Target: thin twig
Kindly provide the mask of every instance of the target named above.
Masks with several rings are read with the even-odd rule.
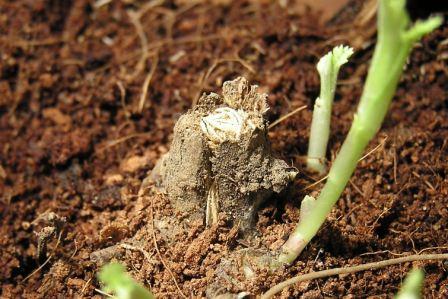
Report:
[[[363,192],[352,180],[353,179],[349,179],[350,184],[351,184],[358,193],[364,198],[365,198],[365,194]]]
[[[155,56],[152,62],[150,71],[149,72],[146,77],[142,86],[142,92],[140,98],[138,109],[138,112],[141,114],[143,110],[147,96],[148,89],[152,78],[156,70],[158,63],[158,54],[155,54]]]
[[[376,151],[382,146],[384,145],[388,137],[386,136],[378,145],[361,158],[357,161],[360,161],[364,159],[372,154]],[[302,192],[314,186],[327,179],[328,177],[328,175],[326,175],[326,176],[311,184],[305,187],[300,190]],[[358,192],[362,195],[364,195],[363,194],[359,189]],[[356,188],[360,189],[358,187]]]
[[[74,259],[73,258],[76,254],[78,250],[78,246],[76,240],[76,238],[74,238],[73,242],[75,246],[75,250],[74,251],[70,257],[70,259]]]
[[[382,145],[383,147],[385,143],[388,138],[387,135],[378,145],[362,157],[357,161],[359,162],[363,160],[379,149]]]
[[[110,298],[116,298],[116,297],[99,289],[95,288],[94,290],[100,294],[106,296]]]
[[[154,1],[149,1],[141,6],[137,12],[136,13],[136,17],[140,19],[141,17],[149,11],[155,8],[164,4],[165,0],[152,0]]]
[[[121,243],[120,246],[125,249],[137,251],[141,252],[144,256],[146,260],[150,263],[154,263],[154,261],[152,258],[151,254],[147,251],[142,248],[134,246],[130,244],[125,243]]]
[[[140,40],[141,48],[141,56],[135,67],[135,70],[130,77],[131,77],[131,79],[136,77],[144,68],[145,62],[149,54],[148,47],[148,40],[145,32],[144,32],[142,24],[141,24],[139,16],[137,12],[130,10],[128,12],[129,19],[134,26],[137,34]]]
[[[376,262],[369,263],[356,266],[331,269],[320,271],[310,273],[298,276],[292,278],[282,282],[274,286],[261,296],[261,299],[265,299],[270,298],[284,289],[296,283],[315,279],[338,275],[345,274],[350,274],[355,273],[361,271],[372,270],[381,268],[397,264],[408,262],[418,261],[433,260],[443,260],[448,259],[448,252],[443,254],[412,255],[403,257],[397,258]]]
[[[384,215],[385,214],[390,211],[391,207],[386,207],[388,208],[385,208],[370,226],[372,228],[369,231],[369,233],[373,231],[375,228],[375,226],[378,222]]]
[[[279,124],[281,122],[292,116],[297,113],[307,108],[307,107],[308,106],[304,105],[300,107],[299,107],[283,116],[278,119],[271,124],[270,124],[268,128],[271,129],[275,126]]]
[[[383,251],[367,252],[359,255],[359,257],[363,256],[376,255],[380,254],[387,253],[394,256],[401,256],[409,254],[407,253],[396,253],[389,250],[381,250]]]
[[[148,133],[136,133],[126,136],[122,137],[115,140],[110,141],[108,144],[103,147],[99,148],[98,151],[102,151],[109,148],[117,145],[130,139],[140,137],[138,138],[144,137],[148,137],[151,135]]]
[[[178,17],[195,7],[202,3],[202,0],[196,0],[194,1],[192,0],[188,2],[190,3],[186,3],[182,6],[181,6],[174,10],[161,6],[154,7],[152,10],[156,13],[163,14],[166,18],[165,24],[166,32],[165,36],[169,39],[172,39],[173,33],[173,28],[176,22]]]
[[[164,0],[155,0],[146,3],[137,11],[129,10],[127,11],[129,18],[131,22],[134,26],[137,34],[140,40],[141,48],[141,55],[139,60],[135,68],[135,71],[131,74],[130,78],[132,79],[136,77],[143,71],[145,64],[146,60],[150,54],[149,51],[149,42],[145,32],[142,25],[141,20],[142,16],[150,10],[164,3]],[[145,83],[146,81],[149,79],[145,79]],[[146,84],[149,85],[149,82]]]
[[[91,278],[89,278],[83,287],[80,293],[81,298],[82,297],[85,291],[92,280],[93,279],[93,275]]]
[[[157,241],[155,233],[154,217],[153,202],[152,198],[151,197],[150,211],[151,219],[150,219],[152,230],[151,228],[154,246],[161,263],[162,263],[165,268],[169,273],[172,278],[177,289],[180,294],[183,298],[187,298],[180,288],[174,275],[174,274],[169,267],[168,267],[163,258],[158,247]]]
[[[62,236],[63,230],[61,230],[58,237],[57,242],[53,251],[47,259],[46,261],[30,274],[26,277],[25,278],[22,282],[23,283],[25,282],[31,277],[42,269],[51,259],[54,256],[55,252],[58,247]]]
[[[328,175],[325,176],[317,181],[305,187],[300,190],[302,192],[308,189],[313,187],[323,181],[327,179],[328,177]]]
[[[179,45],[194,43],[201,43],[209,41],[239,37],[244,38],[248,36],[248,34],[232,34],[231,36],[220,34],[212,34],[208,35],[197,36],[197,35],[181,37],[176,39],[165,38],[152,43],[148,47],[148,51],[160,50],[163,47]],[[117,61],[117,65],[121,65],[125,63],[134,59],[140,55],[142,55],[142,51],[143,50],[139,49],[135,51],[126,55],[121,56]],[[109,63],[104,66],[96,69],[95,72],[101,72],[106,70],[112,67],[112,63]]]
[[[126,118],[129,119],[130,115],[130,114],[127,108],[125,100],[126,100],[126,90],[121,81],[117,81],[116,84],[120,92],[120,98],[121,104],[123,108],[124,113]]]
[[[97,0],[93,5],[93,7],[97,9],[103,6],[107,5],[111,2],[113,1],[111,0]]]

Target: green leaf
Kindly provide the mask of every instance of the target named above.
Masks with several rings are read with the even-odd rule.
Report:
[[[108,293],[113,293],[117,299],[155,299],[154,295],[148,290],[139,284],[130,276],[125,272],[125,267],[120,264],[116,263],[111,263],[102,267],[98,275],[99,280],[104,284],[103,290]]]
[[[420,269],[413,269],[413,270],[409,272],[405,279],[401,289],[395,298],[396,299],[417,299],[421,298],[421,291],[423,283],[424,278],[424,274],[422,270]]]
[[[437,16],[424,21],[419,21],[415,23],[413,27],[412,27],[403,34],[403,39],[404,39],[409,42],[412,43],[421,39],[426,34],[431,32],[442,24],[443,20],[443,18],[439,16]]]

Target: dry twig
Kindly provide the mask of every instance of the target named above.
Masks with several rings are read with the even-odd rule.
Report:
[[[128,11],[128,15],[131,22],[134,26],[139,37],[141,46],[141,56],[135,68],[135,70],[130,76],[131,79],[135,78],[144,69],[145,62],[148,56],[148,40],[146,35],[143,29],[143,27],[138,16],[138,13],[133,11]]]
[[[328,178],[328,175],[325,176],[317,181],[305,187],[300,190],[302,192],[306,190],[315,186]]]
[[[148,137],[151,135],[148,133],[135,133],[127,136],[122,137],[115,140],[110,141],[108,144],[98,149],[98,151],[102,151],[109,148],[117,145],[130,139],[135,138]]]
[[[116,298],[116,297],[99,289],[95,288],[94,290],[100,294],[110,298]]]
[[[140,247],[134,246],[130,244],[125,243],[121,243],[120,246],[125,249],[137,251],[141,252],[148,262],[153,263],[154,261],[152,258],[151,254],[147,251]]]
[[[282,282],[274,286],[261,296],[261,299],[267,299],[272,297],[276,294],[280,292],[284,289],[296,283],[315,279],[338,275],[355,273],[361,271],[372,270],[381,268],[397,264],[408,262],[418,261],[433,260],[443,260],[448,259],[448,253],[443,254],[411,255],[408,256],[397,258],[376,262],[369,263],[356,266],[338,268],[314,272],[302,275],[297,276]]]
[[[151,197],[150,211],[151,219],[150,219],[152,235],[154,247],[161,262],[172,278],[175,285],[178,291],[183,298],[187,298],[180,288],[174,275],[174,274],[168,266],[164,260],[162,256],[158,247],[157,241],[155,233],[154,218],[153,201]]]
[[[23,283],[24,283],[31,277],[42,269],[51,259],[54,255],[56,250],[58,247],[62,236],[63,230],[61,230],[58,237],[57,242],[53,251],[47,259],[46,261],[30,274],[26,277],[25,278],[22,282]]]
[[[135,68],[135,71],[131,74],[130,78],[132,79],[139,75],[143,71],[145,64],[146,60],[149,55],[149,46],[148,39],[141,23],[141,17],[150,10],[155,7],[163,4],[165,0],[154,0],[156,1],[151,1],[145,4],[137,11],[129,10],[127,11],[129,18],[131,22],[134,26],[137,34],[140,40],[141,48],[141,56]]]
[[[372,154],[384,145],[388,137],[386,136],[381,142],[361,158],[357,161],[361,161],[366,158]],[[325,176],[317,181],[305,187],[300,190],[302,192],[306,190],[315,186],[328,178],[328,175]],[[359,190],[359,187],[354,186],[358,189],[357,191],[362,195],[363,195],[362,191]]]
[[[85,291],[92,280],[93,279],[93,275],[92,277],[88,279],[88,280],[84,285],[80,293],[81,298],[83,296]]]
[[[123,108],[124,113],[126,118],[129,119],[130,115],[130,114],[127,108],[125,100],[126,98],[126,90],[122,82],[121,81],[117,81],[116,84],[120,92],[120,98],[121,104]]]
[[[304,105],[300,107],[299,107],[283,116],[278,119],[271,124],[269,125],[269,129],[273,129],[272,128],[277,125],[281,122],[292,116],[297,113],[307,108],[307,107],[308,106]]]
[[[146,77],[142,86],[142,91],[139,102],[138,109],[138,113],[142,113],[145,103],[149,86],[157,67],[158,63],[158,54],[155,54],[155,57],[152,62],[151,68],[149,72]]]
[[[386,136],[378,145],[362,157],[357,161],[359,162],[363,160],[372,154],[376,151],[381,147],[385,145],[385,143],[388,138],[388,136]]]

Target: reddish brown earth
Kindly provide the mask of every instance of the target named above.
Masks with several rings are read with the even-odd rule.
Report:
[[[160,195],[137,196],[142,181],[161,155],[168,150],[174,123],[197,99],[202,91],[218,91],[223,81],[242,75],[269,93],[272,121],[302,105],[309,107],[273,128],[270,135],[276,154],[298,168],[303,169],[313,102],[320,88],[315,65],[319,57],[335,45],[345,43],[357,47],[356,54],[342,72],[333,114],[330,158],[337,152],[348,130],[362,87],[374,41],[372,20],[360,1],[353,2],[326,26],[321,25],[318,13],[266,1],[210,1],[206,3],[173,0],[152,8],[143,1],[115,0],[98,7],[86,0],[66,1],[40,0],[4,1],[0,2],[0,278],[2,298],[48,298],[99,297],[96,274],[102,261],[114,259],[126,264],[130,273],[160,297],[181,297],[172,276],[187,297],[203,297],[218,263],[232,250],[263,246],[273,250],[278,248],[297,222],[299,201],[307,192],[318,192],[322,184],[306,188],[320,179],[302,169],[291,194],[275,197],[260,211],[257,227],[259,231],[258,244],[247,244],[223,219],[217,226],[204,230],[202,223],[194,223],[184,229],[170,230],[170,223],[159,220],[173,215],[167,199]],[[448,236],[448,66],[448,25],[446,21],[442,27],[422,41],[413,52],[382,130],[369,146],[374,151],[363,160],[324,227],[293,266],[272,274],[262,273],[252,282],[229,282],[225,286],[235,291],[246,290],[256,295],[285,279],[301,273],[376,261],[417,252],[446,252]],[[426,275],[425,298],[448,298],[448,265],[441,262],[416,262],[340,277],[333,277],[300,284],[282,292],[281,297],[389,297],[396,292],[404,276],[413,265],[423,267]],[[142,48],[138,25],[134,25],[127,11],[142,11],[139,19],[148,45]],[[139,107],[145,79],[148,87],[141,113]],[[154,237],[162,255],[155,254]]]

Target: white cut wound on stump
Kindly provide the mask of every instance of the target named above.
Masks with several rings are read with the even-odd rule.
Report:
[[[218,145],[226,141],[235,142],[239,141],[241,139],[241,135],[247,128],[251,130],[255,129],[255,126],[248,117],[247,113],[241,109],[237,110],[227,107],[222,107],[217,109],[209,115],[202,118],[200,124],[201,129],[211,143],[211,145]]]

